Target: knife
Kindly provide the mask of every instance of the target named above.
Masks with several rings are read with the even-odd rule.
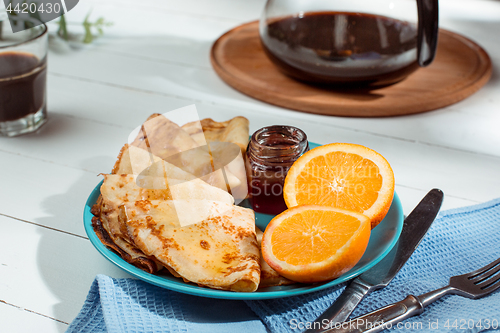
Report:
[[[371,268],[354,279],[334,303],[319,317],[315,321],[311,326],[314,329],[309,329],[304,333],[318,333],[323,332],[328,328],[333,327],[335,322],[343,322],[348,319],[353,310],[368,293],[386,287],[399,271],[410,257],[419,244],[437,215],[440,209],[443,199],[443,192],[438,189],[431,189],[427,194],[408,216],[404,221],[402,230],[398,241],[390,252],[381,261]]]

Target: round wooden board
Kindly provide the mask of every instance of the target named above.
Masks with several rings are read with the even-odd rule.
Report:
[[[254,21],[237,27],[222,35],[214,44],[211,51],[211,63],[218,75],[230,86],[251,97],[274,105],[305,112],[328,115],[358,117],[375,117],[404,115],[425,112],[448,106],[466,98],[481,88],[491,78],[492,66],[488,54],[476,43],[458,34],[442,29],[440,31],[436,58],[430,66],[419,69],[403,81],[388,87],[367,91],[342,91],[331,88],[322,88],[302,83],[282,74],[268,59],[262,49],[259,37],[258,22]]]

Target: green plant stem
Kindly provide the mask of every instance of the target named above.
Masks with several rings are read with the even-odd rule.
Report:
[[[90,43],[94,40],[96,36],[92,33],[92,29],[95,29],[99,35],[103,35],[104,31],[103,32],[103,27],[107,27],[113,24],[105,21],[103,17],[98,18],[95,22],[90,22],[89,19],[91,12],[89,12],[86,16],[84,20],[81,24],[83,26],[85,33],[82,42],[86,44]],[[58,23],[59,27],[57,34],[65,40],[67,41],[69,40],[68,25],[78,25],[74,22],[66,22],[65,15],[61,15],[60,19]]]
[[[88,20],[91,13],[90,11],[85,18],[83,23],[82,24],[84,28],[85,32],[85,37],[84,35],[83,43],[89,44],[90,43],[93,41],[94,37],[92,33],[91,28],[92,24]]]
[[[61,15],[60,17],[59,24],[58,35],[62,37],[63,39],[67,41],[69,40],[67,27],[66,20],[64,15]]]

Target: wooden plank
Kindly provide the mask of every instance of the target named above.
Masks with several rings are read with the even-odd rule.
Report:
[[[14,138],[16,139],[5,140],[0,148],[0,151],[26,156],[42,161],[56,163],[92,173],[96,177],[101,172],[110,172],[120,149],[127,140],[128,135],[132,129],[102,124],[94,121],[77,119],[67,115],[49,112],[49,121],[38,133]],[[16,173],[20,177],[33,176],[34,181],[47,175],[42,174],[31,164],[26,161],[26,165],[22,167],[23,172],[12,170],[7,171]],[[53,174],[58,171],[44,168],[46,172]],[[4,167],[16,167],[13,161]]]
[[[43,333],[64,332],[68,329],[68,324],[38,313],[9,304],[0,302],[0,320],[3,332],[32,332]]]
[[[53,230],[15,220],[4,216],[0,216],[0,262],[0,299],[5,302],[67,323],[71,322],[82,307],[92,282],[97,274],[104,274],[116,277],[131,277],[108,261],[97,252],[88,240]]]
[[[0,152],[0,160],[9,162],[0,165],[0,181],[4,190],[0,191],[0,215],[9,216],[35,224],[45,226],[81,236],[86,237],[82,220],[84,206],[88,196],[100,180],[96,173],[90,173],[75,168],[62,165],[53,162],[49,162],[3,152]]]
[[[107,0],[105,4],[119,7],[123,7],[152,12],[163,11],[173,13],[177,15],[188,15],[194,17],[205,19],[229,20],[234,21],[249,21],[259,17],[263,10],[266,2],[265,0],[248,1],[242,0],[231,0],[209,1],[202,0],[174,1],[141,0],[140,7],[135,0]],[[95,0],[89,0],[89,5],[98,6],[103,1]]]

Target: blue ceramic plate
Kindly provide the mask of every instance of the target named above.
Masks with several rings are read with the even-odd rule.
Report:
[[[271,299],[294,296],[313,292],[331,287],[349,280],[359,275],[372,267],[386,256],[398,240],[402,229],[404,217],[400,200],[396,193],[389,211],[385,218],[377,227],[372,230],[368,246],[364,255],[354,268],[335,280],[318,284],[297,284],[285,286],[263,288],[251,293],[224,291],[200,287],[194,284],[187,283],[166,273],[150,274],[128,263],[114,252],[103,245],[93,230],[91,220],[93,216],[90,211],[100,194],[101,181],[94,189],[87,200],[84,210],[84,226],[87,234],[92,244],[105,258],[132,275],[146,282],[168,289],[188,294],[213,298],[243,300]],[[265,227],[274,216],[256,213],[256,224],[262,231]],[[311,149],[319,145],[310,143]]]

